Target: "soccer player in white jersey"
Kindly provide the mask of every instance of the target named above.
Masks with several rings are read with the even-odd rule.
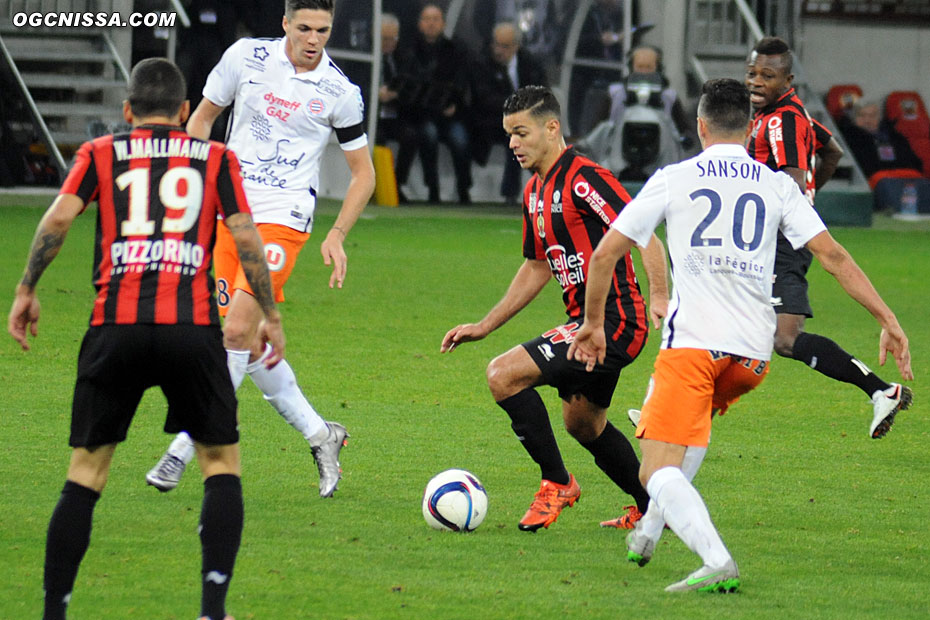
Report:
[[[241,166],[244,190],[263,241],[277,301],[284,301],[283,287],[312,228],[321,157],[334,130],[352,175],[336,221],[320,246],[325,265],[334,265],[329,285],[342,287],[348,261],[342,244],[373,192],[375,176],[363,124],[363,104],[360,89],[341,72],[324,50],[331,33],[334,10],[333,0],[287,0],[283,22],[284,37],[277,39],[243,38],[229,48],[207,78],[202,100],[186,125],[189,134],[206,139],[221,111],[234,102],[228,146],[237,153]],[[218,226],[215,262],[220,313],[225,316],[224,337],[229,369],[236,389],[247,373],[263,393],[265,398],[309,443],[319,471],[319,496],[332,497],[342,476],[338,456],[348,434],[341,424],[325,421],[306,400],[289,365],[283,361],[270,370],[262,364],[269,351],[258,335],[262,313],[240,269],[228,231]],[[175,488],[194,451],[188,434],[181,432],[145,479],[162,492]]]
[[[796,249],[805,245],[853,298],[865,307],[881,325],[879,363],[891,352],[904,379],[913,379],[907,338],[894,315],[849,254],[832,237],[793,179],[750,159],[744,146],[751,129],[749,92],[741,82],[725,79],[706,82],[698,109],[698,129],[704,151],[696,157],[658,170],[614,221],[592,256],[589,269],[585,321],[567,355],[592,367],[604,357],[603,306],[614,264],[635,244],[646,244],[659,222],[665,221],[674,285],[653,376],[654,386],[644,404],[637,431],[642,454],[640,478],[651,498],[647,513],[627,538],[629,559],[643,565],[651,558],[664,521],[703,562],[703,566],[666,590],[732,591],[740,586],[738,568],[715,528],[700,494],[690,483],[707,447],[713,413],[723,414],[739,397],[759,384],[767,373],[776,321],[770,298],[777,230],[781,230]]]

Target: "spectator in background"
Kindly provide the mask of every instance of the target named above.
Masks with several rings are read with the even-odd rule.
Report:
[[[406,182],[417,150],[418,136],[416,125],[410,118],[402,118],[411,102],[411,97],[416,86],[399,72],[398,46],[399,42],[400,24],[398,18],[393,14],[387,13],[382,15],[381,28],[381,49],[382,53],[381,76],[381,85],[379,89],[379,117],[376,136],[376,144],[383,145],[392,140],[399,142],[395,166],[395,173],[399,186]],[[408,202],[406,196],[399,191],[400,203]]]
[[[482,166],[487,164],[493,144],[505,145],[505,156],[504,169],[500,191],[508,205],[517,205],[522,187],[520,182],[521,166],[507,146],[509,140],[500,123],[500,112],[505,101],[520,87],[530,85],[546,86],[546,76],[541,64],[521,47],[521,34],[513,22],[501,22],[494,27],[489,53],[480,59],[472,73],[474,94],[473,112],[471,130],[473,160]]]
[[[417,31],[417,27],[418,17],[417,10],[421,5],[420,0],[382,0],[382,14],[388,13],[397,16],[399,21],[399,34],[401,45],[401,51],[408,47],[414,39],[414,35]]]
[[[496,0],[495,22],[512,21],[521,33],[522,49],[541,61],[551,82],[553,81],[563,54],[566,35],[572,17],[576,11],[578,0]]]
[[[219,61],[224,51],[237,40],[236,30],[239,11],[238,2],[228,2],[217,0],[193,0],[187,10],[191,21],[191,27],[178,29],[177,65],[184,75],[187,86],[187,97],[192,107],[196,107],[202,97],[202,91],[210,72]],[[212,129],[210,138],[221,142],[225,140],[227,113]],[[278,35],[281,31],[279,7],[278,24]]]
[[[690,148],[695,142],[693,129],[676,91],[671,88],[662,64],[662,53],[659,48],[649,45],[641,45],[631,51],[628,66],[630,74],[626,80],[610,84],[608,89],[611,100],[609,119],[618,125],[622,122],[623,116],[631,94],[628,88],[630,76],[638,74],[648,76],[658,75],[662,88],[659,94],[663,111],[673,122],[682,140],[683,148]]]
[[[882,112],[880,104],[874,101],[855,105],[851,115],[841,116],[837,122],[840,130],[853,155],[873,189],[880,177],[875,173],[892,170],[913,170],[916,176],[920,175],[922,168],[922,162],[912,150],[906,138],[895,130],[890,123],[882,119]]]
[[[444,35],[445,19],[442,9],[435,3],[427,2],[420,13],[417,33],[410,49],[400,67],[400,72],[421,84],[415,103],[403,107],[412,115],[405,121],[416,125],[419,136],[419,148],[425,183],[428,187],[430,203],[440,202],[438,168],[438,142],[446,143],[452,154],[459,204],[470,204],[469,190],[472,183],[470,141],[465,122],[470,101],[467,52]]]
[[[582,26],[576,53],[577,59],[586,59],[616,62],[616,70],[597,67],[578,66],[574,69],[570,99],[570,128],[573,135],[581,135],[590,131],[603,116],[602,110],[606,105],[608,84],[622,79],[621,64],[623,58],[624,14],[623,0],[595,0]],[[632,8],[632,25],[638,22],[636,4]]]

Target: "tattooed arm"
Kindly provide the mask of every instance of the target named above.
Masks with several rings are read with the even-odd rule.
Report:
[[[8,331],[24,350],[30,350],[26,335],[27,329],[33,337],[37,336],[40,305],[35,293],[36,286],[42,274],[58,253],[74,220],[84,208],[84,203],[78,196],[71,194],[61,194],[55,200],[44,215],[37,228],[22,279],[16,289],[15,298],[8,317]]]
[[[273,347],[272,354],[267,358],[266,366],[270,368],[284,358],[285,341],[280,314],[276,307],[270,276],[264,254],[264,245],[249,215],[244,213],[236,213],[225,218],[225,223],[235,241],[241,265],[253,294],[265,317],[261,328],[264,337]]]

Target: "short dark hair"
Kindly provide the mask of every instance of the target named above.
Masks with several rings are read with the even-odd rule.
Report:
[[[724,133],[737,133],[745,130],[751,118],[752,111],[749,91],[743,82],[733,79],[724,78],[708,80],[702,87],[702,93],[698,106],[698,116],[704,119],[712,131],[716,131]]]
[[[127,97],[133,114],[140,117],[161,116],[173,116],[178,112],[186,97],[186,86],[184,76],[176,65],[165,58],[148,58],[138,63],[132,70],[129,81]]]
[[[759,40],[753,49],[758,55],[782,56],[787,74],[791,72],[793,60],[793,54],[787,42],[783,38],[772,36],[767,36]]]
[[[505,116],[528,110],[532,116],[537,118],[551,116],[560,119],[561,107],[557,99],[549,87],[529,85],[520,88],[507,98],[503,106],[503,112]]]
[[[332,14],[334,13],[334,0],[286,0],[285,7],[285,15],[289,16],[293,16],[297,11],[306,9],[313,10],[322,10],[327,11]]]

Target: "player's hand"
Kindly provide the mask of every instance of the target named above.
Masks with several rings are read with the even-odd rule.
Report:
[[[660,329],[662,325],[662,320],[667,316],[668,308],[668,297],[654,296],[650,295],[648,310],[651,321],[655,329]]]
[[[909,348],[908,339],[899,325],[895,325],[887,330],[883,328],[880,337],[879,363],[883,366],[887,358],[887,353],[891,353],[894,358],[902,377],[906,380],[913,380],[914,376],[911,367],[911,358]]]
[[[567,359],[572,359],[585,364],[588,372],[592,371],[597,363],[603,363],[606,357],[606,338],[603,327],[586,322],[581,327],[576,333],[567,353]]]
[[[276,314],[272,319],[267,317],[260,322],[259,327],[259,335],[263,342],[269,343],[272,349],[269,355],[265,358],[264,363],[266,368],[271,369],[285,358],[285,337],[281,320],[280,315]]]
[[[34,338],[38,333],[38,322],[40,314],[40,304],[34,292],[26,292],[18,291],[11,308],[8,320],[8,331],[11,335],[21,346],[24,351],[28,351],[30,347],[26,336],[27,329]]]
[[[329,288],[337,287],[341,289],[346,275],[347,267],[347,256],[343,247],[343,243],[344,234],[339,230],[334,228],[329,231],[326,238],[321,245],[320,249],[325,265],[328,266],[332,264],[333,270],[329,283]]]
[[[448,331],[443,339],[439,353],[451,352],[460,343],[475,341],[482,339],[487,336],[487,331],[481,328],[479,324],[462,324]]]

